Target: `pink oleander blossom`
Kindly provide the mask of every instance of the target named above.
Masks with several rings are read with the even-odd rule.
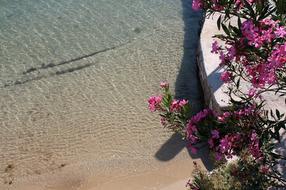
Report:
[[[251,20],[247,20],[242,23],[242,25],[241,30],[244,37],[248,40],[248,44],[251,46],[254,46],[255,48],[259,48],[263,46],[264,44],[272,42],[275,37],[274,30],[273,28],[275,28],[277,23],[275,21],[267,19],[263,19],[265,20],[260,21],[258,25],[255,25],[253,21]]]
[[[223,155],[221,153],[217,152],[215,154],[215,158],[217,161],[221,161],[223,157]]]
[[[231,116],[231,113],[229,112],[224,112],[223,115],[226,119],[227,118]]]
[[[221,115],[217,116],[217,120],[220,122],[226,122],[226,119],[230,117],[231,115],[231,113],[229,112],[225,112]]]
[[[230,154],[231,152],[232,144],[230,140],[230,136],[228,135],[224,136],[220,141],[219,150],[221,153],[227,155],[225,154]]]
[[[231,113],[229,112],[225,112],[221,115],[217,116],[217,119],[218,121],[223,123],[227,121],[225,120],[231,116]]]
[[[242,135],[240,133],[237,133],[233,134],[229,134],[224,136],[224,137],[220,139],[220,143],[218,149],[220,153],[224,155],[228,158],[232,158],[232,157],[235,153],[234,151],[238,149],[242,146]]]
[[[174,99],[171,104],[170,110],[171,112],[180,110],[181,106],[180,107],[179,102],[181,101]]]
[[[190,144],[194,144],[198,142],[199,138],[192,134],[188,136],[188,141],[189,139]]]
[[[149,110],[152,112],[156,111],[159,107],[160,109],[160,104],[162,101],[162,96],[151,96],[148,101],[149,105]]]
[[[286,36],[286,28],[283,26],[279,26],[281,27],[276,28],[274,32],[274,34],[275,34],[277,38],[285,38]]]
[[[160,87],[164,89],[168,89],[169,87],[169,83],[164,81],[165,82],[161,82],[160,85]]]
[[[224,53],[223,51],[219,51],[219,58],[221,62],[220,61],[220,66],[225,65],[228,61],[227,57]]]
[[[197,154],[198,150],[196,147],[189,145],[188,149],[189,148],[190,149],[192,154]]]
[[[197,126],[190,121],[187,123],[186,130],[186,134],[187,138],[190,142],[191,143],[196,143],[196,142],[198,139],[195,135],[198,130],[197,131]]]
[[[197,123],[204,119],[205,118],[209,115],[213,114],[213,112],[209,109],[205,109],[201,111],[195,115],[191,118],[191,123]]]
[[[235,46],[231,46],[227,48],[226,48],[228,52],[227,53],[228,60],[230,60],[230,61],[234,59],[235,58],[237,54],[237,50],[236,50]]]
[[[251,105],[253,106],[246,107],[238,110],[233,113],[239,118],[242,117],[254,116],[256,113],[256,107],[255,105]]]
[[[248,149],[249,149],[250,154],[256,159],[260,159],[263,155],[261,149],[260,151],[259,140],[257,133],[253,131],[251,134],[250,138],[251,142]]]
[[[212,130],[211,133],[213,139],[219,139],[220,135],[219,136],[219,131],[217,130]]]
[[[192,5],[193,10],[197,10],[195,11],[199,10],[203,8],[203,4],[202,0],[193,0]]]
[[[210,148],[214,148],[214,141],[211,137],[208,141],[209,146]]]
[[[263,174],[268,174],[270,170],[270,168],[268,166],[264,165],[262,165],[259,169],[259,171]]]
[[[180,100],[179,105],[182,107],[188,104],[188,100],[182,99],[184,100]]]
[[[220,49],[221,51],[221,47],[219,46],[217,41],[214,41],[212,44],[212,48],[211,53],[213,53],[218,54],[219,52]]]
[[[257,89],[253,88],[251,88],[248,92],[248,96],[250,97],[254,97],[256,95],[257,91]]]
[[[171,104],[170,111],[173,112],[180,111],[182,107],[183,107],[188,104],[188,101],[183,99],[184,100],[177,100],[175,98]]]
[[[221,76],[220,79],[224,82],[226,83],[231,81],[232,77],[232,74],[230,72],[226,71],[225,70],[222,74],[221,72]]]
[[[271,54],[268,59],[269,63],[268,68],[271,69],[279,69],[285,66],[286,64],[286,43],[280,45],[276,45],[271,53]]]

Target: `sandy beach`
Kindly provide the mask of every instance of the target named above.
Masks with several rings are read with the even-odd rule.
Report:
[[[188,158],[189,159],[182,159],[171,161],[168,163],[162,164],[158,163],[152,167],[146,167],[146,161],[142,162],[138,161],[138,167],[133,171],[125,172],[127,170],[117,169],[107,174],[97,174],[91,169],[94,167],[88,164],[76,165],[66,168],[53,174],[45,174],[45,175],[29,177],[22,180],[18,181],[13,185],[10,186],[6,189],[15,190],[19,189],[24,190],[44,190],[48,189],[59,190],[110,190],[116,188],[127,190],[141,189],[144,190],[167,190],[184,189],[187,182],[190,178],[185,176],[190,176],[193,169],[192,160]],[[195,160],[200,163],[199,159]]]
[[[123,189],[160,189],[165,190],[182,185],[182,190],[191,173],[193,161],[183,142],[162,127],[156,114],[150,113],[147,107],[147,98],[159,92],[159,83],[163,80],[168,80],[177,96],[188,98],[196,111],[201,105],[201,97],[199,93],[196,69],[194,64],[201,13],[194,13],[190,11],[191,2],[182,0],[149,2],[145,0],[131,1],[99,1],[93,4],[93,1],[24,1],[0,1],[0,72],[0,126],[0,189],[26,190],[76,190],[113,189],[117,187]],[[199,157],[193,157],[199,161]]]

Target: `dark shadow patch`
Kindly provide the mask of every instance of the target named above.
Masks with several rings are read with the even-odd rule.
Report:
[[[173,134],[169,140],[164,143],[156,153],[155,156],[158,160],[165,161],[171,160],[172,159],[184,149],[186,145],[185,141],[183,141],[181,136],[178,134]]]
[[[202,88],[201,83],[199,77],[199,70],[197,62],[197,58],[199,42],[199,38],[201,30],[203,24],[204,14],[202,11],[196,11],[192,10],[192,1],[188,0],[181,0],[182,4],[183,11],[184,29],[184,48],[183,57],[181,62],[181,66],[176,80],[175,87],[175,99],[185,99],[189,100],[192,111],[192,115],[200,111],[204,108],[204,97]],[[213,170],[213,165],[208,156],[209,150],[207,144],[199,144],[195,146],[199,149],[198,154],[192,154],[188,148],[188,143],[182,139],[181,135],[175,134],[171,136],[171,138],[166,141],[156,153],[155,156],[158,160],[163,161],[168,161],[174,158],[180,152],[185,148],[187,148],[190,156],[192,159],[196,159],[200,158],[203,163],[208,170]]]
[[[223,84],[223,82],[220,78],[221,74],[219,71],[219,67],[217,67],[214,71],[207,76],[208,81],[209,81],[212,88],[210,89],[214,92],[218,90]]]
[[[92,66],[94,64],[87,64],[85,65],[84,65],[72,68],[66,69],[67,70],[58,71],[54,74],[59,75],[60,75],[73,72],[76,71],[81,70],[88,67]]]
[[[53,63],[43,64],[39,67],[35,68],[31,68],[23,72],[24,75],[36,71],[44,69],[52,68],[54,67],[63,65],[68,64],[73,62],[78,61],[82,59],[91,57],[95,55],[109,51],[118,48],[127,44],[131,42],[129,40],[128,42],[120,44],[120,45],[108,48],[101,50],[88,54],[84,55],[74,58],[73,58],[69,60],[62,61],[56,64],[57,63]]]

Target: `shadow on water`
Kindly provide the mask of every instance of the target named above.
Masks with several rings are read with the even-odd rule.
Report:
[[[199,37],[203,21],[203,11],[192,11],[192,1],[188,0],[181,0],[182,4],[184,25],[184,51],[180,69],[176,82],[175,87],[175,97],[178,99],[186,99],[190,102],[192,109],[193,114],[198,112],[204,108],[203,93],[199,78],[198,69],[196,62],[196,57],[199,41]],[[158,160],[163,161],[168,161],[172,159],[180,152],[185,148],[187,148],[187,142],[181,139],[180,135],[173,134],[170,139],[166,141],[156,153],[155,156]],[[208,170],[212,170],[212,166],[207,158],[208,150],[209,149],[201,147],[196,155],[193,154],[188,150],[190,157],[194,159],[196,158],[200,158]]]

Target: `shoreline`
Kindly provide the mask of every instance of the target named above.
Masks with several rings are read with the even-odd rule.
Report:
[[[144,164],[145,161],[136,163],[139,163],[136,171],[132,171],[126,170],[127,173],[116,169],[107,174],[102,174],[96,175],[91,169],[90,165],[87,164],[68,166],[60,171],[55,173],[46,174],[39,176],[31,176],[15,182],[11,185],[7,185],[0,188],[11,190],[15,190],[19,189],[24,190],[112,190],[116,188],[127,190],[173,190],[184,189],[186,183],[191,177],[193,166],[193,161],[195,161],[203,168],[205,167],[199,159],[191,159],[188,156],[184,158],[177,158],[169,162],[153,164],[152,168],[141,168]],[[187,154],[184,151],[180,154]]]

